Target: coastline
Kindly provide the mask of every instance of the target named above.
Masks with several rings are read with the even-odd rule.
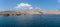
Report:
[[[31,10],[19,11],[16,10],[15,12],[15,10],[11,11],[12,10],[6,11],[2,11],[1,10],[0,15],[23,15],[32,14],[30,15],[35,14],[41,14],[39,15],[46,14],[57,14],[55,15],[60,14],[60,11],[58,10],[49,10],[47,11],[39,9],[35,9],[37,10]]]

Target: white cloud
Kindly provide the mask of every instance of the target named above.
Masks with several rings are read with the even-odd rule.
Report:
[[[19,3],[21,4],[17,4],[17,6],[15,8],[24,10],[29,9],[33,9],[32,5],[27,3]]]

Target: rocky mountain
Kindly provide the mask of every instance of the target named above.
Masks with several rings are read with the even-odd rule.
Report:
[[[58,10],[48,10],[48,11],[40,9],[37,9],[33,10],[28,10],[16,11],[4,11],[0,12],[0,14],[60,14],[60,11]]]
[[[44,13],[46,14],[60,14],[60,11],[58,10],[49,10]]]

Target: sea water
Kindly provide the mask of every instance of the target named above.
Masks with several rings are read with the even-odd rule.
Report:
[[[41,15],[35,14],[37,15],[26,15],[14,16],[0,16],[0,27],[60,27],[60,15],[56,15],[50,14],[51,15],[45,14],[46,15]]]

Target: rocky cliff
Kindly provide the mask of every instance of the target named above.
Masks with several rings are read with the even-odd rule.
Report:
[[[49,10],[43,13],[47,14],[60,14],[60,11],[58,10]]]
[[[48,10],[48,11],[40,9],[36,9],[34,10],[30,10],[18,11],[4,11],[0,12],[0,14],[60,14],[60,11],[58,10]]]

